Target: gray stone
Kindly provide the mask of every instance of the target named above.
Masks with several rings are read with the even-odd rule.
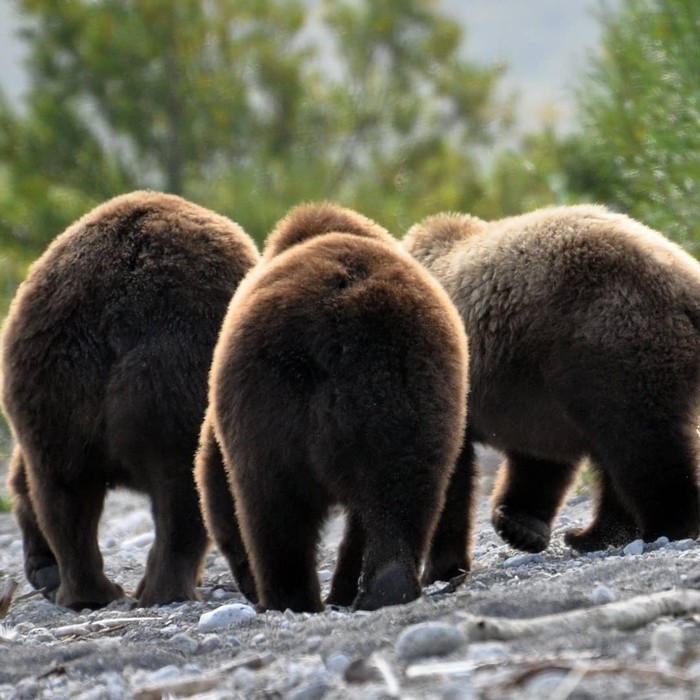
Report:
[[[396,642],[396,654],[403,659],[408,660],[431,656],[443,656],[451,653],[465,644],[467,640],[465,634],[458,628],[448,624],[436,622],[430,622],[411,626],[402,631]]]
[[[350,664],[351,660],[348,656],[342,653],[334,653],[327,658],[325,664],[327,669],[334,674],[342,677]]]
[[[644,541],[641,539],[637,539],[627,544],[623,549],[623,553],[625,556],[636,555],[641,555],[644,550]]]
[[[171,638],[170,643],[177,649],[186,654],[195,654],[199,647],[199,641],[184,633],[180,633],[175,635]]]
[[[318,682],[301,687],[287,695],[287,700],[320,700],[331,687],[325,682]]]
[[[518,554],[507,558],[503,563],[503,567],[510,568],[518,567],[530,564],[538,564],[544,561],[542,555],[538,554]]]

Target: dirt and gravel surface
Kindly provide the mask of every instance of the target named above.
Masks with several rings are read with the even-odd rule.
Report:
[[[700,698],[700,542],[635,542],[626,547],[577,557],[562,543],[563,530],[587,522],[592,506],[586,494],[573,495],[559,516],[551,546],[539,556],[517,553],[501,542],[488,522],[486,477],[482,492],[472,575],[452,593],[432,586],[419,601],[370,613],[328,609],[322,614],[255,613],[237,591],[223,559],[214,550],[208,555],[201,601],[139,610],[128,598],[99,611],[76,613],[58,608],[35,593],[23,579],[21,538],[10,513],[0,514],[0,590],[13,578],[20,583],[5,617],[0,622],[0,698],[80,698],[87,700],[166,697],[331,699],[336,698],[579,698]],[[108,500],[99,535],[107,573],[128,591],[137,585],[153,535],[147,500],[127,492],[115,492]],[[319,558],[319,576],[328,585],[342,524],[338,517],[330,522]],[[517,621],[535,619],[535,624],[525,627]]]

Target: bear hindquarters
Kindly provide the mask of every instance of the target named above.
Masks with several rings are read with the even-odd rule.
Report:
[[[503,539],[514,548],[529,552],[542,552],[549,544],[552,523],[577,474],[577,465],[541,459],[514,452],[506,452],[506,459],[499,469],[491,500],[491,517],[494,528]]]
[[[26,577],[33,586],[47,597],[54,598],[60,583],[59,569],[57,561],[39,526],[29,492],[29,488],[24,460],[20,447],[16,444],[10,460],[8,485],[13,498],[13,511],[22,534],[24,555],[24,565]]]
[[[222,454],[209,417],[203,423],[196,460],[195,475],[201,506],[207,529],[222,556],[226,559],[240,591],[250,602],[257,603],[258,598],[249,559],[245,550],[239,527],[235,504],[228,480]]]
[[[471,567],[471,553],[472,535],[471,528],[473,505],[475,500],[476,478],[475,456],[473,443],[467,438],[462,448],[448,486],[445,502],[431,545],[422,576],[422,585],[429,585],[437,581],[449,581],[467,574]]]

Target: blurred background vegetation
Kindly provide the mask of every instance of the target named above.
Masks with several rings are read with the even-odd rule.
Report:
[[[518,103],[498,90],[507,66],[483,64],[464,58],[469,29],[451,18],[437,0],[403,0],[382,3],[369,0],[177,0],[2,0],[14,3],[27,51],[29,87],[21,108],[0,92],[0,318],[29,264],[66,225],[106,198],[139,187],[175,192],[234,218],[260,243],[279,216],[299,200],[332,199],[360,210],[400,235],[420,217],[444,209],[465,210],[491,219],[554,203],[596,201],[608,204],[662,230],[696,253],[700,242],[700,4],[692,0],[623,0],[598,7],[602,43],[570,83],[576,95],[576,128],[562,136],[551,120],[516,140],[512,137]]]

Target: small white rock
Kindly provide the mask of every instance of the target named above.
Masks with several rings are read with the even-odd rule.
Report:
[[[603,584],[597,584],[591,593],[590,598],[593,603],[597,605],[607,604],[615,600],[615,594],[611,589]]]
[[[254,645],[258,645],[264,643],[266,639],[266,635],[263,633],[257,633],[251,640],[251,644]]]
[[[543,559],[542,555],[536,554],[519,554],[508,557],[503,563],[503,566],[507,568],[512,568],[534,563],[541,563]]]
[[[145,686],[155,684],[163,681],[172,679],[180,675],[180,669],[176,666],[171,664],[144,675],[141,681]]]
[[[342,677],[350,664],[351,660],[348,656],[342,653],[334,653],[327,658],[325,664],[327,669],[332,673],[338,676]]]
[[[653,653],[656,657],[669,663],[674,664],[679,660],[682,655],[684,650],[682,630],[678,626],[671,624],[662,624],[653,631],[651,638],[651,648]]]
[[[644,541],[641,539],[637,539],[627,544],[623,549],[623,554],[626,556],[637,555],[641,555],[644,550]]]
[[[543,698],[552,696],[566,679],[566,672],[553,670],[551,671],[543,671],[537,674],[525,683],[525,689],[528,697],[539,698]]]
[[[694,548],[696,545],[696,541],[692,539],[683,539],[672,542],[668,545],[668,548],[678,551],[682,551]]]
[[[151,531],[149,532],[143,533],[130,538],[122,542],[121,547],[122,549],[126,550],[143,548],[152,544],[155,538],[155,533]]]
[[[670,541],[668,537],[664,536],[661,536],[653,543],[659,547],[664,547],[668,545]]]
[[[222,629],[242,623],[256,617],[256,612],[252,607],[241,603],[232,603],[217,608],[211,611],[202,614],[199,619],[198,628],[202,630],[211,630]]]
[[[396,651],[398,656],[407,660],[430,656],[443,656],[451,653],[466,643],[466,637],[463,631],[449,624],[428,622],[411,626],[402,631],[396,642]]]
[[[467,656],[468,659],[474,661],[482,661],[504,659],[508,658],[509,654],[507,646],[500,642],[480,642],[470,644]]]
[[[306,644],[308,651],[313,652],[317,651],[320,647],[322,643],[322,637],[314,635],[307,638]]]
[[[215,588],[212,592],[211,596],[213,600],[220,601],[230,599],[236,595],[234,593],[223,588]]]
[[[330,570],[324,569],[318,571],[318,577],[320,582],[323,583],[328,582],[332,578],[333,572]]]

